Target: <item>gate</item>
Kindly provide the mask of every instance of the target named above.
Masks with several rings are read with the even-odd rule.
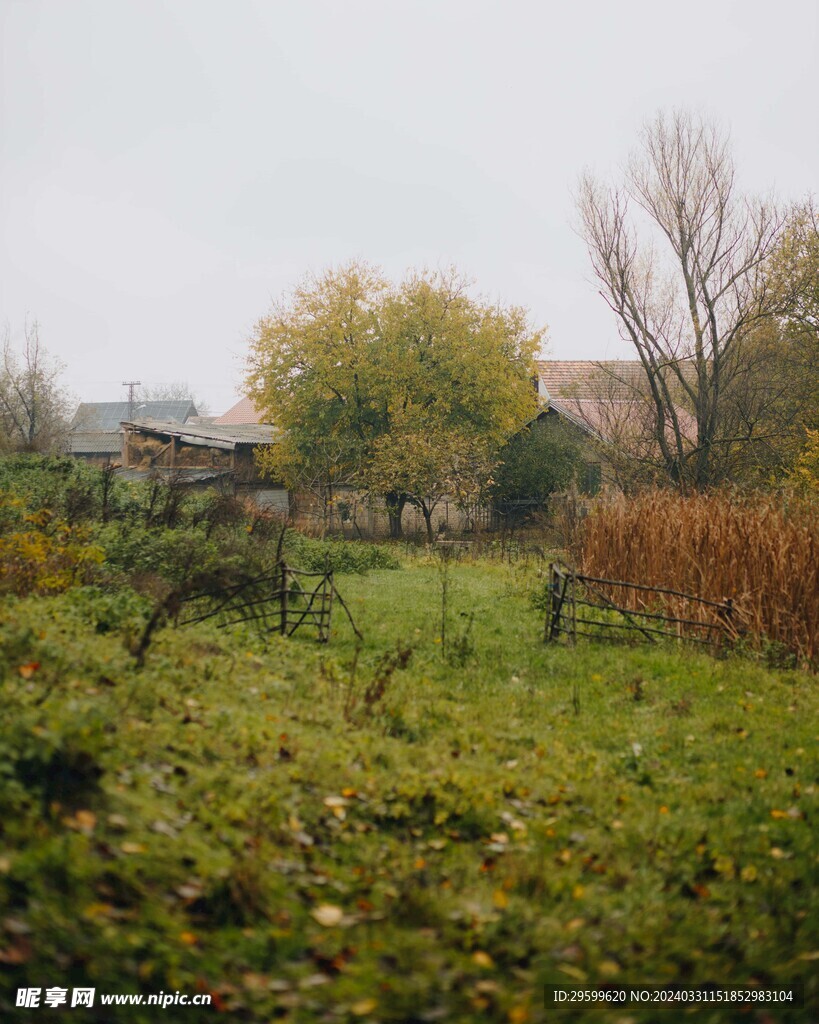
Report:
[[[609,642],[654,643],[669,639],[718,647],[738,638],[733,600],[714,601],[669,588],[601,578],[579,573],[562,563],[552,563],[549,587],[550,596],[544,628],[544,642],[554,642],[564,635],[574,644],[578,637]]]

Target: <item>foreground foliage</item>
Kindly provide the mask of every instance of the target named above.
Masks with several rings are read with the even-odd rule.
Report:
[[[128,589],[78,588],[54,597],[6,600],[0,634],[3,716],[0,726],[0,1016],[17,1021],[12,995],[17,985],[91,985],[103,992],[210,991],[214,1007],[188,1013],[174,1007],[174,1020],[212,1020],[215,1006],[235,1020],[545,1021],[543,986],[547,981],[783,984],[802,979],[815,1001],[817,859],[809,824],[815,815],[817,690],[811,676],[673,652],[543,647],[539,619],[526,594],[537,589],[537,563],[440,565],[420,556],[403,571],[344,577],[342,588],[368,641],[361,651],[343,622],[329,647],[201,627],[161,632],[140,669],[126,648],[145,620],[151,602]],[[79,1019],[154,1021],[157,1014],[129,1007]],[[441,584],[447,574],[446,645],[441,642]],[[699,1013],[698,1021],[725,1020],[716,1010]],[[805,1020],[804,1013],[786,1011],[774,1019]],[[771,1020],[761,1009],[743,1020]]]

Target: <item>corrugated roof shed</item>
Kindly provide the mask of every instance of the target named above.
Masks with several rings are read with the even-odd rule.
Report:
[[[253,445],[274,443],[279,431],[274,426],[266,424],[246,424],[233,426],[213,424],[196,424],[188,423],[181,425],[177,423],[152,420],[140,420],[125,423],[126,428],[178,437],[184,442],[207,444],[210,440],[218,445],[234,446],[242,444]]]

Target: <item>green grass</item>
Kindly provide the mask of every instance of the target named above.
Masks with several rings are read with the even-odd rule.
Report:
[[[538,585],[536,564],[460,563],[450,566],[446,652],[441,642],[441,574],[438,564],[419,556],[400,570],[340,576],[337,583],[366,639],[360,650],[341,614],[330,646],[202,626],[159,633],[140,670],[125,648],[145,620],[143,599],[87,591],[7,603],[0,631],[4,714],[0,734],[0,1018],[14,1022],[50,1014],[14,1008],[17,986],[92,985],[102,992],[210,991],[232,1021],[435,1021],[656,1020],[657,1014],[642,1010],[556,1014],[544,1006],[545,983],[737,983],[779,987],[800,979],[815,1006],[817,949],[816,755],[818,695],[815,677],[670,649],[543,646],[541,617],[528,597]],[[809,1010],[739,1014],[706,1009],[695,1020],[811,1020]],[[76,1020],[155,1022],[158,1012],[130,1007]],[[173,1010],[167,1019],[213,1021],[215,1010]],[[408,665],[390,672],[388,655],[412,647]]]

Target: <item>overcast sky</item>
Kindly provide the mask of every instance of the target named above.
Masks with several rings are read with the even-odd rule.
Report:
[[[121,381],[187,381],[218,413],[241,392],[242,361],[250,328],[305,271],[363,256],[398,278],[408,266],[458,264],[487,296],[529,307],[536,323],[549,325],[549,351],[555,358],[599,358],[630,354],[591,282],[584,247],[572,230],[572,188],[584,166],[613,175],[634,145],[641,123],[659,109],[686,106],[721,120],[730,130],[744,187],[794,198],[819,189],[819,2],[815,0],[662,0],[486,2],[461,0],[0,0],[2,59],[0,318],[19,339],[26,316],[39,320],[43,345],[66,363],[66,383],[84,401],[124,398]]]

